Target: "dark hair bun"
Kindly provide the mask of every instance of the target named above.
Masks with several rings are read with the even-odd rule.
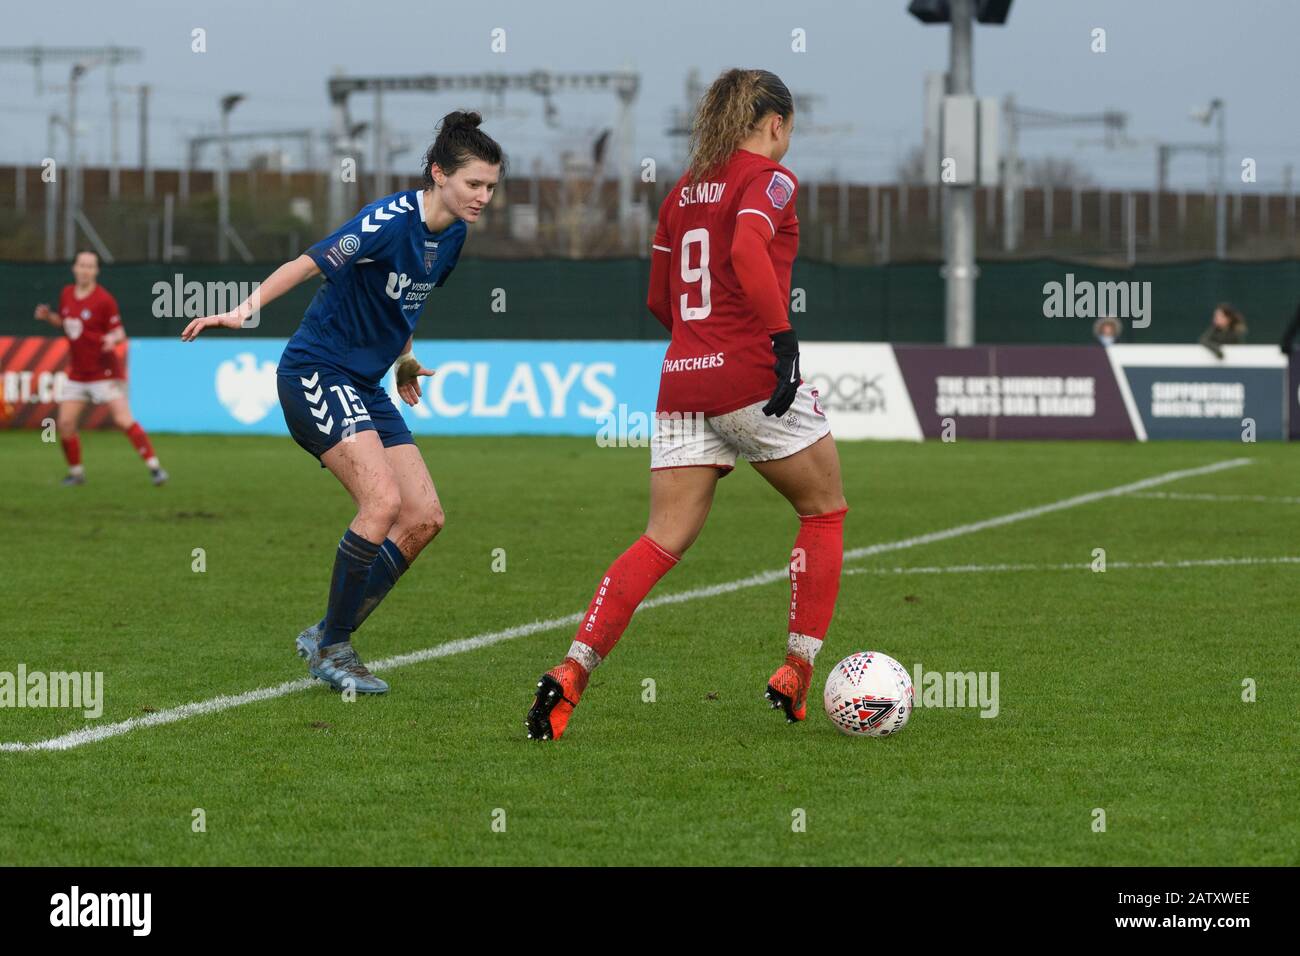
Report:
[[[499,165],[501,175],[505,174],[505,162],[501,148],[494,140],[479,128],[483,118],[479,112],[458,110],[445,115],[440,123],[435,140],[426,152],[423,165],[425,187],[434,185],[430,167],[435,163],[445,175],[450,175],[476,157],[492,165]]]
[[[442,123],[443,129],[476,129],[481,125],[483,118],[479,111],[453,111],[445,116]]]

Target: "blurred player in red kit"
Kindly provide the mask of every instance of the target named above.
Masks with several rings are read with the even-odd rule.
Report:
[[[123,431],[148,467],[155,485],[162,485],[169,476],[161,467],[147,435],[132,415],[128,401],[125,362],[125,336],[116,299],[98,283],[99,257],[94,251],[84,250],[77,253],[72,268],[74,283],[63,287],[57,314],[44,303],[35,308],[35,318],[60,328],[69,341],[69,359],[66,380],[58,410],[57,429],[70,471],[61,484],[68,486],[84,484],[85,478],[77,429],[87,403],[107,405],[115,425]]]
[[[719,76],[701,100],[692,131],[690,167],[661,204],[653,246],[648,307],[672,335],[661,373],[656,431],[651,442],[650,513],[646,531],[603,575],[563,662],[542,676],[525,724],[532,739],[559,739],[594,670],[612,650],[641,601],[693,543],[706,521],[717,483],[742,456],[792,505],[801,521],[790,563],[791,594],[785,662],[770,676],[764,696],[792,722],[804,720],[814,661],[830,623],[838,593],[843,554],[843,523],[846,510],[837,451],[816,391],[800,379],[798,340],[787,318],[791,271],[798,244],[795,176],[779,162],[788,150],[794,119],[792,94],[777,76],[765,70],[730,69]]]

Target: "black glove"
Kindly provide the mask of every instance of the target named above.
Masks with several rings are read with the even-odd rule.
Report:
[[[774,368],[778,381],[771,397],[762,410],[766,416],[782,416],[788,411],[794,400],[801,381],[799,366],[799,350],[798,341],[794,330],[790,329],[771,335],[773,351],[776,359]]]

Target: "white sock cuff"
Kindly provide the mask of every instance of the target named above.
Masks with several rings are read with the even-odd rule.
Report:
[[[811,665],[815,663],[815,658],[823,643],[821,639],[806,635],[790,632],[788,636],[787,652],[807,661]]]
[[[566,656],[575,659],[589,674],[600,664],[602,659],[595,649],[590,646],[579,641],[574,640]]]

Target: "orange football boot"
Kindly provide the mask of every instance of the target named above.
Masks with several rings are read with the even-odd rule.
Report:
[[[565,731],[567,724],[587,685],[590,674],[575,660],[567,656],[562,663],[542,676],[538,682],[535,701],[527,716],[525,725],[530,739],[542,740],[559,739]]]
[[[788,722],[805,721],[807,696],[812,676],[812,665],[803,659],[792,654],[787,654],[785,661],[770,678],[764,697],[770,702],[773,709],[780,709],[784,711]]]

